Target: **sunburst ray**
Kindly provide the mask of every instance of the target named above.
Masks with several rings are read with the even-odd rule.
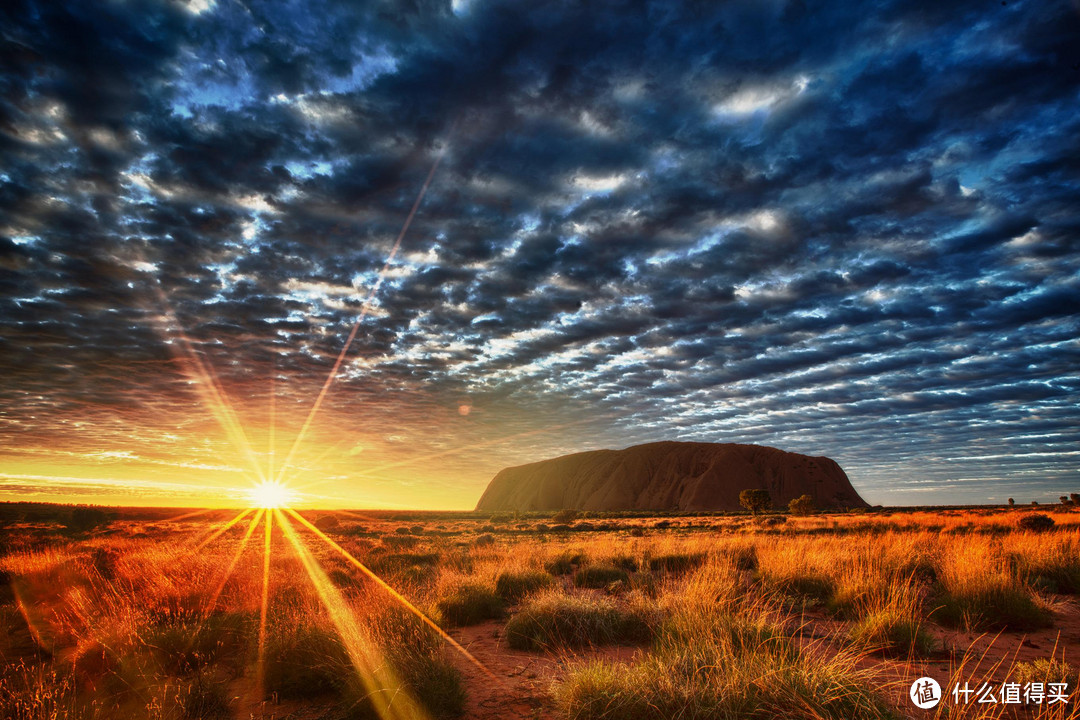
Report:
[[[300,539],[296,531],[280,510],[275,510],[280,526],[305,570],[340,637],[359,680],[365,688],[367,698],[380,718],[384,720],[425,720],[429,715],[418,702],[406,691],[380,650],[357,621],[347,603]]]
[[[268,509],[265,513],[265,523],[263,557],[262,590],[261,594],[256,667],[256,686],[257,696],[260,700],[265,697],[265,667],[266,635],[269,601],[269,592],[272,542],[272,531],[274,512]]]
[[[194,549],[194,552],[198,552],[222,535],[239,522],[254,510],[254,508],[249,508],[242,511],[236,516],[230,520],[223,526],[215,531],[208,537],[198,543]]]
[[[379,576],[297,512],[289,507],[283,509],[310,531],[329,545],[355,567],[385,591],[397,602],[431,628],[449,644],[491,679],[497,682],[502,682],[489,669],[437,624]]]
[[[216,607],[217,602],[228,581],[235,569],[250,539],[258,525],[265,510],[258,509],[253,517],[232,558],[224,573],[221,581],[215,590],[207,604],[206,614],[212,613]]]
[[[302,425],[279,471],[277,480],[281,481],[290,467],[297,451],[302,444],[331,386],[336,379],[340,368],[384,280],[386,274],[424,198],[443,156],[440,152],[429,172],[393,246],[362,306],[360,315],[352,327],[348,336]]]

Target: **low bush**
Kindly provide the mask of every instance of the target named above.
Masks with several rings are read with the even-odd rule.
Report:
[[[531,597],[519,612],[512,616],[505,629],[508,644],[515,649],[539,651],[560,647],[575,647],[619,643],[633,644],[650,641],[661,618],[658,611],[642,599],[621,605],[610,599],[567,595],[555,591]]]
[[[629,581],[629,575],[626,570],[609,565],[585,566],[578,570],[574,578],[574,584],[579,587],[596,588],[604,588],[612,583],[619,582],[625,583]]]
[[[397,572],[409,568],[417,566],[431,567],[438,564],[441,558],[440,553],[398,552],[373,556],[366,564],[376,574]]]
[[[1034,532],[1042,532],[1050,530],[1054,528],[1055,522],[1050,516],[1040,513],[1031,513],[1021,517],[1017,523],[1018,529]]]
[[[1036,590],[1055,593],[1072,594],[1080,593],[1080,560],[1075,541],[1063,540],[1051,543],[1039,538],[1035,547],[1020,547],[1009,555],[1011,563],[1021,577]]]
[[[315,520],[314,525],[319,529],[325,531],[330,531],[338,529],[340,525],[340,522],[338,518],[332,515],[323,515]]]
[[[790,500],[788,504],[788,510],[792,515],[801,516],[805,516],[810,515],[816,512],[816,505],[812,496],[805,494],[797,498]]]
[[[887,720],[895,716],[884,699],[869,689],[869,677],[855,667],[855,657],[833,653],[826,660],[815,653],[803,654],[762,619],[713,614],[682,614],[664,629],[653,653],[632,664],[595,661],[572,670],[556,688],[556,697],[564,716],[573,720],[707,720],[712,718],[762,720],[789,718]]]
[[[649,558],[648,565],[651,572],[681,573],[694,569],[702,565],[707,557],[705,553],[682,553],[680,554],[668,554]]]
[[[780,577],[770,581],[769,585],[782,594],[792,597],[821,602],[828,602],[832,597],[835,590],[835,585],[831,579],[822,575],[810,574],[797,574]]]
[[[344,692],[355,673],[345,648],[333,627],[305,624],[286,630],[270,633],[266,642],[264,665],[264,680],[266,691],[286,700],[302,700],[330,694],[339,694]]]
[[[493,590],[485,585],[477,583],[465,583],[452,589],[449,594],[436,602],[436,607],[443,624],[460,626],[473,625],[488,620],[502,617],[505,607],[503,599]]]
[[[72,532],[87,532],[96,528],[109,524],[111,518],[109,514],[100,508],[82,506],[78,506],[72,510],[65,523],[67,529]]]
[[[545,565],[545,569],[552,575],[564,575],[572,573],[575,567],[584,563],[587,558],[585,554],[580,552],[563,552],[552,559]]]
[[[994,630],[1029,631],[1053,626],[1053,618],[1050,612],[1037,601],[1028,590],[1018,583],[1001,582],[990,579],[983,585],[942,591],[932,603],[933,608],[929,615],[930,619],[944,626],[978,631]]]
[[[555,583],[555,579],[548,573],[540,571],[521,571],[519,572],[503,572],[497,577],[495,587],[496,593],[509,603],[515,604],[528,595],[540,590],[551,588]]]
[[[462,676],[445,654],[443,639],[417,616],[399,607],[390,607],[372,619],[372,634],[379,646],[383,648],[403,687],[436,718],[458,718],[464,711],[465,692]],[[377,717],[372,713],[361,717]],[[362,696],[359,703],[364,704]]]
[[[918,617],[895,608],[886,608],[869,613],[856,621],[849,631],[849,636],[853,643],[865,649],[880,650],[892,655],[907,657],[924,657],[933,652],[937,646],[935,639],[923,626]]]

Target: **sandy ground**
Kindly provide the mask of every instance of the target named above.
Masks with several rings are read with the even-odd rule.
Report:
[[[931,625],[930,630],[939,639],[940,649],[930,657],[914,662],[873,653],[862,657],[858,665],[871,672],[901,713],[913,718],[926,716],[908,703],[907,692],[913,680],[923,676],[935,677],[945,687],[953,669],[968,651],[973,660],[964,675],[1000,684],[1004,681],[1008,667],[1015,662],[1027,662],[1052,656],[1065,659],[1075,666],[1080,660],[1080,605],[1076,600],[1060,597],[1053,600],[1055,627],[1028,633],[978,634],[947,630]],[[480,625],[453,630],[451,635],[491,672],[489,676],[459,654],[454,662],[465,676],[469,695],[464,717],[479,720],[555,720],[559,717],[551,695],[552,684],[573,664],[593,659],[631,661],[648,648],[628,647],[610,647],[579,651],[573,654],[546,654],[513,650],[506,645],[502,632],[503,622],[491,621]],[[846,624],[829,617],[823,612],[813,609],[791,619],[802,626],[802,644],[814,652],[830,652],[840,649],[835,639]]]
[[[509,719],[552,720],[556,718],[551,693],[551,685],[571,664],[592,659],[631,661],[641,650],[635,647],[607,647],[575,653],[548,654],[514,650],[508,647],[502,634],[503,622],[490,621],[480,625],[454,630],[450,635],[490,671],[489,676],[458,653],[454,661],[465,677],[469,696],[467,700],[464,717],[485,720]]]

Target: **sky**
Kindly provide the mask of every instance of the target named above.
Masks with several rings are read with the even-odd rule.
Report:
[[[12,2],[0,7],[0,499],[147,505],[235,504],[253,483],[280,477],[302,505],[470,509],[498,469],[572,452],[665,440],[754,443],[836,459],[872,505],[1053,501],[1080,486],[1080,5],[1069,1],[891,2],[443,2]]]

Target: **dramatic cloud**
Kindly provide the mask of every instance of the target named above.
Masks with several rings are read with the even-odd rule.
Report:
[[[11,497],[71,497],[85,477],[87,497],[130,481],[140,502],[206,496],[282,466],[355,322],[364,316],[339,374],[291,459],[289,471],[315,501],[467,507],[498,468],[559,453],[663,439],[761,443],[837,459],[870,502],[900,504],[1048,499],[1080,488],[1080,49],[1080,12],[1069,2],[820,4],[801,0],[706,3],[312,3],[201,2],[6,3],[0,15],[0,367],[0,491]],[[437,160],[427,192],[393,259],[395,242]]]

